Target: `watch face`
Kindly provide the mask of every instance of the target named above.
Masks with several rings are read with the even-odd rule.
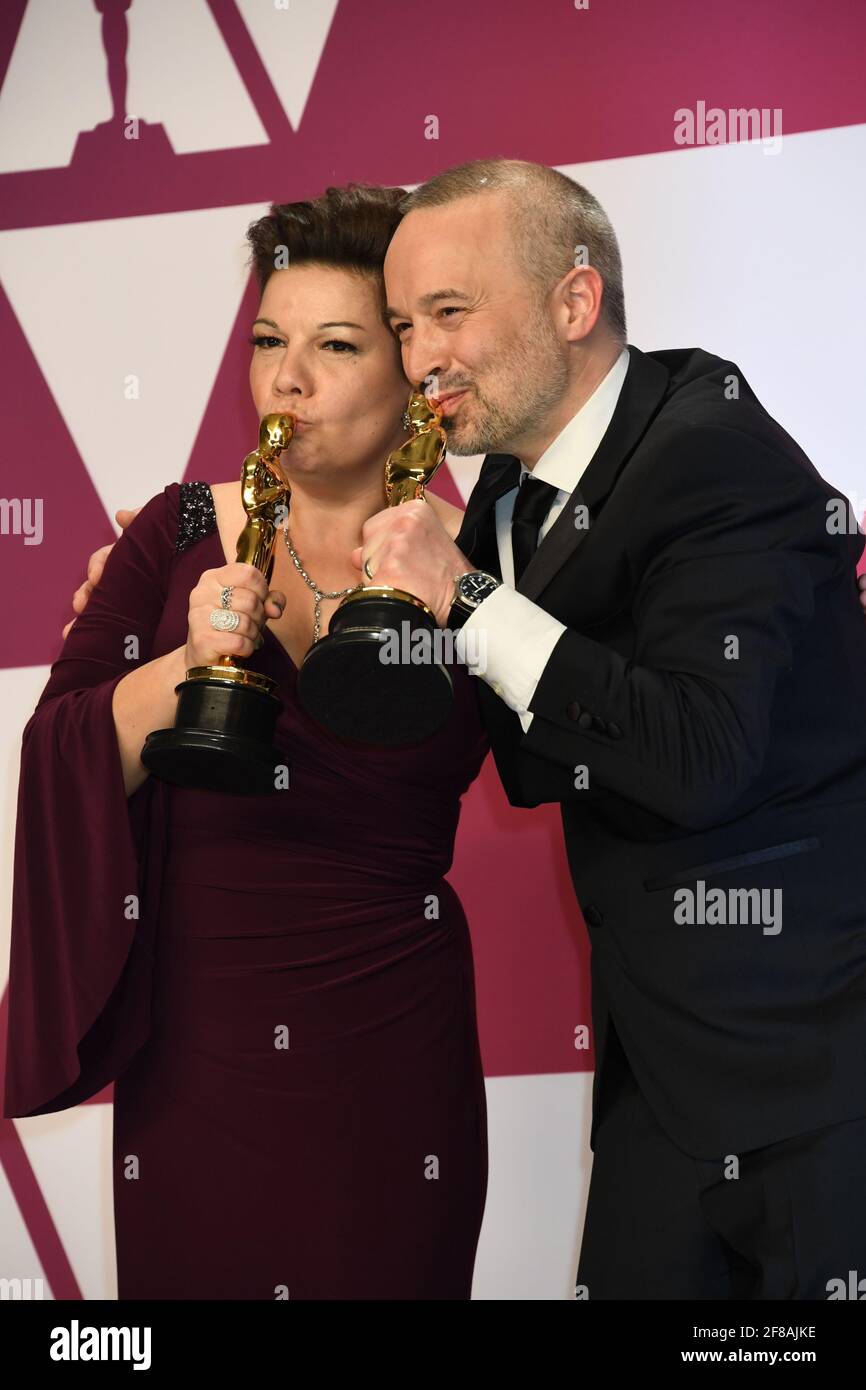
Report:
[[[499,587],[499,583],[493,577],[481,572],[473,572],[461,577],[459,584],[460,593],[462,598],[475,607]]]

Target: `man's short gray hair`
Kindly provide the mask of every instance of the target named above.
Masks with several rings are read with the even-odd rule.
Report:
[[[514,244],[518,262],[545,294],[576,264],[591,264],[603,278],[602,316],[619,342],[626,343],[626,324],[621,257],[613,226],[596,198],[581,185],[549,166],[515,159],[497,158],[471,161],[442,172],[410,192],[400,206],[404,214],[420,208],[440,206],[473,195],[499,190],[510,194],[515,213]]]

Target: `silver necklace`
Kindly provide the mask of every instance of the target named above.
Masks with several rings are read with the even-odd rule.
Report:
[[[336,591],[325,591],[309,576],[295,550],[291,541],[287,521],[282,529],[287,547],[292,560],[298,572],[307,586],[313,591],[315,599],[313,642],[317,641],[320,635],[321,613],[321,603],[323,599],[332,599],[344,597],[362,587],[361,583]]]

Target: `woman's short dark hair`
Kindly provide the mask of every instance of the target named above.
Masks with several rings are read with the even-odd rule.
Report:
[[[384,296],[382,271],[385,254],[392,236],[402,217],[399,207],[407,192],[402,188],[352,183],[344,187],[328,187],[320,197],[310,200],[271,205],[269,213],[249,226],[247,236],[260,293],[276,269],[307,262],[346,269],[376,279]]]

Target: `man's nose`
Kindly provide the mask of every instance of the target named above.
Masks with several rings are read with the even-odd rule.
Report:
[[[448,364],[448,357],[437,334],[415,326],[410,341],[404,345],[402,355],[405,374],[411,382],[424,384],[431,377],[439,378],[445,374]]]

